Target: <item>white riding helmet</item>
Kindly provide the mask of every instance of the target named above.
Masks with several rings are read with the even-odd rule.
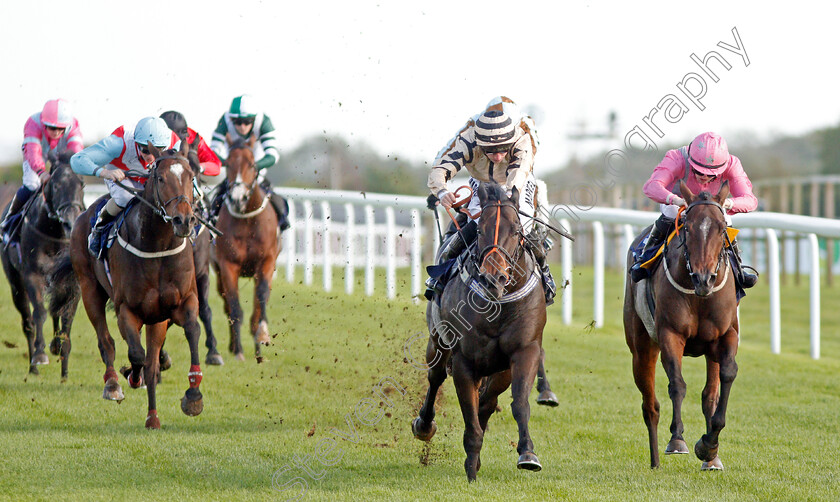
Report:
[[[158,117],[150,117],[142,118],[137,124],[134,131],[134,140],[137,145],[147,145],[151,144],[159,148],[166,148],[170,146],[173,132],[168,127],[165,121]]]

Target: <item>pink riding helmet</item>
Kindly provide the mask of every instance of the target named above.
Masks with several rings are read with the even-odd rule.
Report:
[[[711,176],[716,176],[720,175],[727,170],[731,163],[731,157],[728,151],[728,147],[724,138],[713,132],[706,132],[697,136],[691,143],[688,150],[690,163],[694,169],[703,174]]]
[[[67,128],[72,124],[73,118],[69,103],[65,100],[60,98],[52,100],[46,102],[40,116],[41,121],[43,125],[60,128]]]

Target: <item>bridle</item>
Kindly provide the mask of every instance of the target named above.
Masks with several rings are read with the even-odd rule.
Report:
[[[679,246],[683,248],[683,254],[686,264],[686,268],[694,286],[699,283],[698,274],[693,271],[687,243],[688,235],[688,228],[683,224],[678,224],[676,230],[680,240]],[[724,238],[724,242],[718,255],[715,270],[710,276],[713,284],[717,281],[717,277],[722,263],[725,263],[726,242],[731,245],[728,234],[726,231],[726,225],[724,222],[722,233]],[[679,222],[680,218],[683,214],[688,214],[690,210],[697,206],[706,205],[714,206],[720,210],[725,220],[725,211],[720,204],[712,200],[706,200],[704,199],[695,201],[686,208],[681,207],[678,213],[676,222]],[[696,294],[695,291],[680,286],[673,280],[667,267],[667,259],[664,259],[665,271],[669,281],[675,288],[684,293],[689,294]],[[721,283],[711,289],[710,293],[716,292],[723,288],[727,281],[728,277],[729,267],[727,266],[725,271],[727,275]],[[680,232],[681,227],[684,231]]]
[[[519,242],[513,256],[499,244],[499,230],[501,218],[501,211],[503,207],[508,207],[514,210],[518,214],[518,210],[512,203],[508,203],[496,202],[498,203],[489,204],[481,208],[480,215],[483,215],[486,210],[496,207],[496,217],[493,244],[488,245],[481,249],[477,257],[477,262],[480,263],[479,269],[479,273],[486,274],[488,269],[487,262],[493,255],[498,255],[501,262],[499,270],[505,275],[505,286],[509,285],[512,279],[511,273],[513,266],[521,257],[523,251],[522,240],[523,239],[522,230],[518,217],[516,219],[516,228],[513,232],[520,236]]]
[[[172,223],[173,217],[166,212],[166,207],[173,202],[177,204],[181,202],[187,202],[193,209],[194,203],[189,202],[186,195],[182,193],[163,202],[160,192],[160,183],[157,176],[158,168],[158,163],[163,160],[174,159],[189,169],[189,164],[187,159],[179,155],[166,154],[155,159],[148,171],[139,172],[137,171],[127,171],[127,176],[147,178],[151,178],[153,185],[153,203],[148,201],[143,197],[134,197],[138,200],[147,205],[150,209],[167,223]],[[128,191],[136,194],[140,194],[144,193],[145,189],[139,189],[129,186],[124,185],[119,182],[113,182],[118,186]]]
[[[46,193],[42,193],[47,211],[47,217],[62,224],[67,223],[70,227],[74,223],[71,221],[64,221],[61,215],[63,211],[69,208],[76,207],[82,211],[86,210],[83,201],[71,200],[62,203],[57,207],[53,207],[52,195],[48,198]],[[53,187],[54,178],[50,178],[48,182],[50,185],[49,193],[54,194]],[[53,174],[59,169],[53,169],[52,174]]]

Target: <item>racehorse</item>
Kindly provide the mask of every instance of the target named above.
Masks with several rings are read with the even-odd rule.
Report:
[[[243,313],[239,300],[238,281],[240,277],[253,277],[256,283],[254,308],[250,321],[251,332],[255,342],[257,357],[260,353],[260,345],[270,345],[267,318],[267,305],[270,294],[270,283],[274,273],[276,259],[281,249],[281,239],[276,212],[269,207],[269,195],[260,187],[252,149],[255,140],[252,136],[249,141],[238,140],[230,146],[229,155],[226,162],[228,191],[216,225],[222,235],[217,236],[211,254],[212,263],[218,277],[217,288],[223,300],[230,327],[230,339],[229,350],[240,360],[245,360],[240,335]],[[212,333],[208,332],[208,347],[210,346]]]
[[[518,468],[539,471],[541,467],[528,431],[530,412],[528,397],[536,376],[542,353],[542,337],[546,319],[545,297],[535,259],[523,244],[524,238],[518,213],[518,189],[508,198],[503,187],[494,183],[481,183],[477,189],[481,208],[476,247],[464,264],[469,278],[453,278],[444,287],[439,308],[436,301],[429,302],[426,315],[430,336],[426,352],[429,386],[420,414],[412,423],[413,434],[420,440],[429,441],[436,432],[434,403],[437,393],[450,367],[465,424],[463,441],[466,453],[465,470],[469,481],[475,480],[480,466],[480,451],[490,415],[496,410],[498,395],[511,386],[513,398],[511,409],[519,429]]]
[[[716,196],[703,191],[695,196],[682,181],[679,187],[688,207],[683,213],[684,221],[678,229],[678,244],[666,244],[662,263],[649,278],[634,284],[627,275],[624,308],[624,322],[626,341],[632,354],[635,384],[642,393],[642,413],[648,430],[651,466],[656,469],[660,465],[657,441],[657,431],[660,407],[655,395],[655,367],[660,351],[663,366],[669,380],[668,392],[673,404],[673,417],[670,428],[671,437],[664,454],[689,454],[683,437],[684,429],[681,416],[681,406],[687,389],[681,373],[683,356],[706,356],[707,381],[701,396],[707,431],[695,445],[695,453],[702,462],[702,470],[715,470],[724,468],[718,455],[719,435],[725,424],[725,415],[731,387],[737,373],[736,355],[739,336],[735,279],[726,255],[727,226],[722,205],[729,194],[729,182],[724,182]],[[636,238],[631,249],[636,249],[645,233]],[[628,271],[633,262],[632,250],[628,255]],[[653,314],[648,304],[656,306]]]
[[[188,240],[196,223],[193,207],[193,174],[186,157],[189,146],[183,141],[181,152],[168,151],[164,154],[150,144],[150,149],[157,159],[148,172],[144,188],[135,198],[136,204],[123,212],[122,224],[117,220],[116,242],[107,252],[104,260],[100,261],[89,254],[87,241],[95,208],[104,197],[77,220],[71,235],[70,258],[79,283],[86,311],[96,331],[101,356],[106,367],[103,398],[120,402],[124,397],[114,366],[115,347],[106,322],[105,305],[109,297],[113,302],[121,334],[128,344],[128,356],[131,366],[128,380],[131,388],[139,388],[145,380],[148,396],[148,414],[144,425],[151,429],[161,428],[156,408],[155,392],[160,366],[160,352],[170,320],[184,329],[191,355],[189,387],[181,401],[182,412],[190,416],[198,415],[204,407],[199,386],[202,378],[198,348],[200,333],[193,252]],[[140,341],[140,328],[146,324],[146,351]]]
[[[28,343],[29,355],[29,373],[38,375],[38,365],[48,364],[49,360],[44,351],[45,344],[43,326],[47,316],[44,300],[48,275],[59,254],[67,248],[72,225],[76,218],[84,209],[82,179],[72,171],[69,165],[69,159],[73,152],[64,152],[57,158],[51,157],[50,178],[30,200],[21,212],[20,241],[16,244],[3,245],[1,254],[3,266],[10,285],[13,301],[22,318],[22,327]],[[76,308],[58,311],[59,305],[50,304],[54,336],[49,348],[53,354],[61,356],[61,381],[67,381],[69,356],[71,350],[70,331]]]

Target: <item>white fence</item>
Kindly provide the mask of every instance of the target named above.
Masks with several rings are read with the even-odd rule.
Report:
[[[409,294],[415,298],[422,292],[423,264],[432,260],[421,256],[422,246],[431,242],[431,257],[439,244],[437,230],[423,232],[421,213],[426,207],[426,200],[422,197],[327,190],[276,188],[289,202],[292,227],[284,233],[284,247],[277,264],[285,263],[286,280],[295,281],[296,267],[303,265],[304,284],[312,284],[316,265],[322,267],[324,291],[333,290],[333,269],[339,262],[344,269],[345,293],[350,294],[354,292],[356,267],[363,267],[365,292],[369,296],[375,292],[375,267],[385,267],[385,292],[389,299],[397,295],[396,268],[409,266],[411,275]],[[779,275],[779,231],[805,235],[810,252],[803,254],[810,272],[810,322],[811,358],[820,358],[820,274],[818,237],[840,239],[840,221],[828,219],[767,212],[733,215],[733,225],[740,229],[753,229],[768,242],[766,273],[770,288],[770,328],[771,352],[778,354],[781,350],[780,284]],[[604,225],[619,225],[623,231],[623,249],[628,249],[639,228],[649,225],[658,217],[659,213],[594,207],[573,213],[578,222],[588,222],[592,224],[594,275],[593,319],[597,328],[604,325],[604,284],[605,250]],[[564,241],[561,246],[561,276],[566,288],[562,295],[562,320],[566,325],[572,322],[573,248]],[[85,200],[88,204],[103,193],[104,185],[92,185],[87,188]],[[440,210],[442,227],[450,220]],[[568,230],[570,221],[564,219],[559,222]],[[340,218],[332,217],[340,212]]]

